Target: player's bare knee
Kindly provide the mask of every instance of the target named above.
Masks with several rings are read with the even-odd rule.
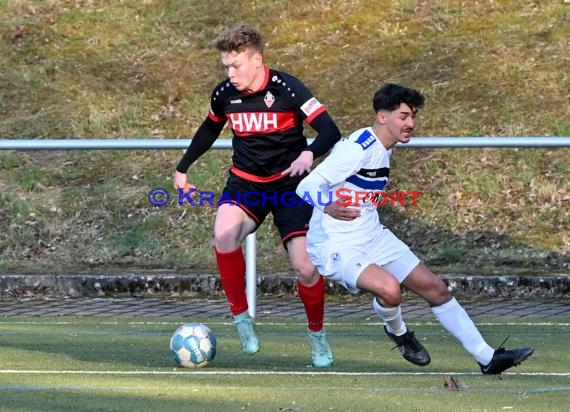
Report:
[[[401,303],[401,294],[397,294],[393,293],[395,294],[390,294],[385,296],[383,300],[384,300],[387,306],[391,307],[395,307],[400,305]]]
[[[400,305],[401,301],[401,292],[400,285],[396,282],[384,288],[380,295],[382,300],[383,304],[389,307],[394,307]]]
[[[236,249],[239,247],[240,243],[236,237],[235,234],[227,232],[216,232],[214,236],[214,242],[215,246],[218,250],[228,252]]]
[[[298,262],[293,262],[293,267],[300,281],[304,284],[309,286],[317,282],[319,277],[320,276],[312,263],[304,261]]]

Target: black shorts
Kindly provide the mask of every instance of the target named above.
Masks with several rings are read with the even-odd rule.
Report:
[[[280,234],[283,244],[296,236],[306,236],[313,208],[310,204],[303,202],[295,192],[297,185],[305,175],[292,177],[287,176],[274,182],[261,183],[248,181],[234,175],[230,174],[218,204],[228,203],[240,207],[247,215],[253,219],[259,228],[269,213],[273,213],[273,220]]]

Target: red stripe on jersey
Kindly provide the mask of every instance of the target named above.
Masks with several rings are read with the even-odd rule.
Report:
[[[249,136],[259,134],[282,132],[286,131],[296,126],[297,117],[294,112],[235,112],[226,114],[231,128],[234,132],[236,136]]]
[[[306,120],[307,124],[308,123],[312,122],[317,116],[326,111],[326,107],[324,106],[322,106],[310,115]]]
[[[225,121],[225,118],[221,118],[216,116],[213,111],[211,107],[210,106],[208,115],[210,119],[214,121],[214,122],[221,123]]]
[[[282,178],[286,177],[286,175],[283,175],[281,171],[273,175],[265,177],[257,176],[241,170],[234,166],[229,169],[233,174],[241,178],[252,182],[263,183],[271,182],[276,181]]]

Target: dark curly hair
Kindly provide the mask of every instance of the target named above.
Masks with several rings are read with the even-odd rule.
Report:
[[[409,106],[415,111],[424,105],[425,98],[419,91],[396,84],[389,83],[384,85],[374,94],[373,101],[373,105],[374,111],[385,110],[392,111],[398,108],[403,102]]]

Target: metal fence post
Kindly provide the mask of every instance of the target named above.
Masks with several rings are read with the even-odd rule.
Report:
[[[248,304],[248,309],[249,313],[253,318],[256,314],[256,293],[257,289],[256,262],[256,233],[251,233],[246,238],[246,293]]]

